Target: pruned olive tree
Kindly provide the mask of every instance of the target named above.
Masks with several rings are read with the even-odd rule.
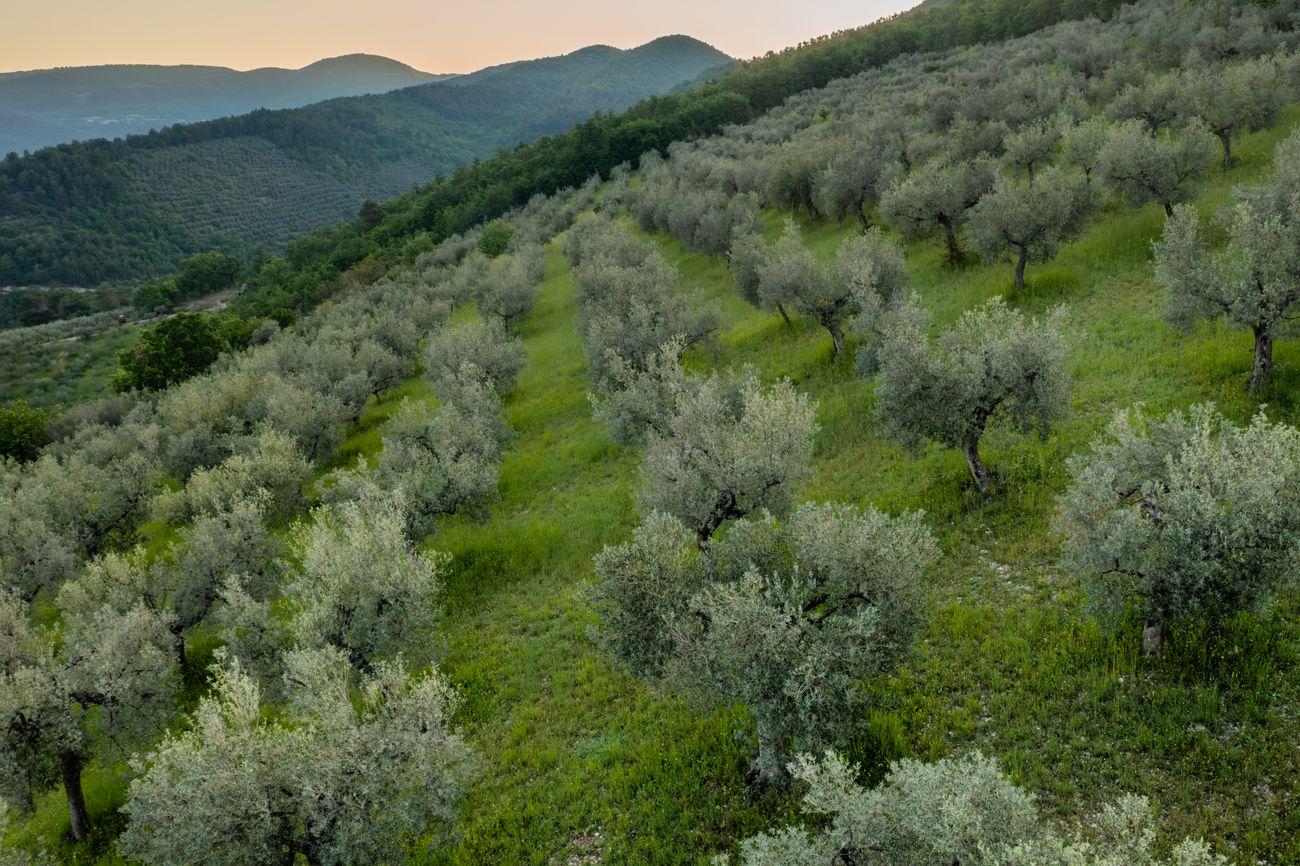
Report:
[[[742,297],[749,303],[762,310],[776,310],[787,325],[793,324],[785,305],[791,301],[786,295],[769,296],[766,290],[770,290],[775,286],[770,282],[765,286],[762,277],[763,270],[769,266],[773,253],[760,234],[755,233],[743,236],[734,243],[728,257],[729,266],[734,282]]]
[[[1243,132],[1258,130],[1271,125],[1290,98],[1277,62],[1273,57],[1268,57],[1227,64],[1215,64],[1193,69],[1185,75],[1188,98],[1186,111],[1201,119],[1221,144],[1224,170],[1231,169],[1233,162],[1232,141]]]
[[[625,444],[642,443],[649,432],[665,435],[675,410],[677,398],[692,386],[681,364],[682,343],[680,339],[665,344],[641,366],[631,365],[618,356],[612,357],[606,387],[589,395],[595,417],[605,423],[613,440]]]
[[[154,751],[133,763],[136,772],[124,810],[130,822],[118,841],[124,855],[152,866],[177,866],[197,862],[213,864],[293,864],[298,856],[321,866],[387,863],[402,859],[414,839],[448,829],[454,823],[456,807],[474,771],[473,755],[451,724],[457,696],[436,671],[411,679],[400,663],[379,663],[372,675],[355,684],[347,660],[335,651],[298,651],[286,657],[286,681],[292,705],[284,721],[267,715],[257,683],[237,665],[217,661],[212,692],[200,701],[187,729],[164,740]]]
[[[996,174],[996,161],[988,157],[980,157],[969,161],[955,162],[942,158],[929,161],[897,181],[882,196],[880,207],[882,214],[906,238],[925,238],[941,233],[945,241],[949,263],[954,264],[964,263],[966,255],[959,241],[970,209],[992,188]]]
[[[1216,625],[1242,610],[1263,608],[1292,579],[1300,548],[1300,431],[1259,416],[1242,428],[1227,421],[1210,406],[1201,406],[1154,420],[1137,411],[1120,412],[1088,452],[1070,461],[1072,484],[1059,501],[1059,529],[1065,541],[1063,565],[1086,584],[1104,611],[1115,616],[1134,604],[1145,620],[1144,645],[1148,653],[1158,654],[1169,630],[1191,619]]]
[[[1278,171],[1271,183],[1241,191],[1227,219],[1228,243],[1222,254],[1211,254],[1200,234],[1198,213],[1190,206],[1180,207],[1166,224],[1162,239],[1155,244],[1156,274],[1166,293],[1166,316],[1173,325],[1185,329],[1200,319],[1221,317],[1233,325],[1250,329],[1254,339],[1254,359],[1248,387],[1254,392],[1268,383],[1272,377],[1274,341],[1300,316],[1300,199],[1294,194],[1300,178],[1300,136],[1294,136],[1278,147]]]
[[[507,333],[501,321],[495,317],[482,322],[442,329],[431,338],[425,348],[423,358],[426,375],[438,390],[445,380],[455,377],[467,362],[476,366],[497,391],[504,394],[512,388],[515,379],[526,362],[526,351],[518,338]]]
[[[1076,235],[1091,204],[1087,183],[1082,175],[1049,166],[1027,181],[1018,181],[1004,174],[993,189],[971,211],[970,232],[974,249],[990,261],[1009,251],[1015,262],[1014,290],[1024,292],[1026,264],[1030,261],[1046,261],[1054,255],[1060,243]]]
[[[33,793],[60,781],[66,794],[72,838],[84,841],[92,826],[82,787],[83,768],[100,748],[123,750],[153,731],[178,693],[179,680],[168,617],[139,600],[114,599],[104,602],[90,595],[63,598],[61,629],[56,643],[53,635],[40,634],[31,624],[28,608],[16,595],[0,595],[0,729],[4,729],[0,752],[0,783],[7,798],[29,809]]]
[[[789,506],[811,459],[816,430],[815,405],[805,396],[796,392],[788,380],[764,389],[750,371],[738,377],[715,375],[677,397],[676,412],[664,434],[650,432],[643,472],[644,483],[642,500],[647,509],[673,514],[695,533],[700,548],[706,547],[713,533],[725,522],[762,508],[782,514]]]
[[[796,311],[814,318],[832,337],[835,357],[842,357],[846,350],[845,330],[849,323],[863,312],[864,305],[880,305],[889,301],[898,288],[901,273],[905,275],[899,250],[876,228],[863,235],[844,240],[838,249],[835,259],[826,265],[819,264],[804,244],[800,230],[792,221],[788,221],[783,234],[759,269],[759,296],[769,299],[786,298]]]
[[[404,506],[396,493],[317,509],[314,520],[302,529],[293,545],[301,565],[286,580],[284,590],[293,610],[290,631],[300,647],[335,647],[344,653],[353,665],[370,671],[378,661],[430,645],[430,633],[440,614],[438,601],[447,555],[415,551],[407,537]]]
[[[900,308],[891,318],[880,345],[876,414],[883,427],[907,445],[927,441],[961,449],[979,492],[989,494],[994,482],[980,454],[980,442],[991,423],[1003,423],[1015,428],[1044,430],[1066,409],[1069,382],[1065,361],[1068,350],[1062,307],[1042,318],[1030,319],[997,296],[982,307],[966,312],[951,329],[930,340],[928,312],[913,304]]]
[[[843,741],[866,700],[860,683],[891,670],[910,647],[920,620],[921,579],[937,557],[937,547],[917,514],[897,518],[844,505],[810,504],[799,507],[783,524],[768,514],[738,521],[704,553],[693,551],[691,530],[672,517],[655,511],[627,546],[607,548],[596,560],[599,583],[594,592],[610,650],[637,673],[679,687],[707,705],[746,705],[754,715],[758,750],[752,778],[764,784],[783,780],[792,750]]]
[[[408,529],[412,538],[418,539],[432,533],[437,516],[463,511],[482,516],[497,493],[502,445],[495,432],[500,418],[499,399],[489,388],[483,399],[496,402],[496,412],[463,409],[454,402],[448,402],[434,410],[423,404],[407,402],[385,426],[376,479],[381,487],[402,490],[406,506]]]
[[[1009,781],[993,760],[979,753],[927,763],[909,759],[895,763],[883,783],[872,789],[860,785],[858,768],[832,752],[818,760],[803,756],[792,766],[793,775],[808,788],[802,800],[806,814],[820,817],[812,828],[790,827],[745,839],[736,858],[718,857],[719,866],[734,862],[746,866],[784,866],[796,863],[848,863],[875,866],[935,866],[951,864],[991,866],[1225,866],[1228,862],[1199,840],[1182,840],[1166,858],[1157,854],[1153,811],[1147,799],[1129,794],[1105,806],[1092,824],[1093,836],[1068,838],[1039,817],[1033,795]]]
[[[1007,136],[1003,158],[1004,165],[1025,172],[1032,182],[1037,170],[1051,163],[1062,134],[1060,119],[1054,117],[1038,119],[1027,124]]]
[[[1177,133],[1165,131],[1153,136],[1141,121],[1129,120],[1112,127],[1098,155],[1098,174],[1111,189],[1138,205],[1153,202],[1160,203],[1168,216],[1172,216],[1174,205],[1186,199],[1190,194],[1194,183],[1204,175],[1214,158],[1216,141],[1201,121],[1195,119]]]

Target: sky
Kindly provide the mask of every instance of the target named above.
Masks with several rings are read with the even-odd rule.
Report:
[[[0,71],[114,63],[201,64],[247,69],[265,66],[300,67],[319,59],[351,53],[380,54],[429,72],[466,72],[502,62],[560,54],[597,43],[630,48],[663,35],[682,33],[698,38],[742,60],[840,29],[859,26],[916,4],[919,0],[599,0],[462,0],[454,3],[438,0],[76,0],[6,0],[0,23]]]

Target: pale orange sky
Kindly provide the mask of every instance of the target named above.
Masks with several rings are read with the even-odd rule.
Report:
[[[519,0],[466,0],[456,3],[409,0],[77,0],[5,0],[0,6],[0,71],[111,63],[208,64],[245,69],[263,66],[300,67],[321,58],[359,52],[385,55],[430,72],[464,72],[507,61],[560,54],[597,42],[628,48],[662,35],[684,33],[703,40],[736,57],[747,58],[835,30],[858,26],[916,4],[920,0],[749,0],[551,0],[542,3]]]

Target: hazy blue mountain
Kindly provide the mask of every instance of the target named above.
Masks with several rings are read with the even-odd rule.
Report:
[[[87,284],[167,273],[187,254],[212,248],[245,253],[257,245],[276,247],[295,237],[354,216],[365,199],[388,199],[498,150],[563,131],[599,112],[619,111],[647,97],[662,94],[735,62],[707,44],[682,36],[668,36],[629,50],[594,45],[562,56],[501,65],[451,79],[372,95],[332,99],[296,109],[261,110],[119,139],[66,144],[0,162],[0,285]]]
[[[32,150],[69,141],[142,133],[173,124],[246,113],[259,108],[277,109],[298,107],[336,97],[376,94],[450,77],[423,72],[384,57],[356,54],[322,60],[300,69],[265,68],[243,71],[211,66],[112,65],[61,68],[0,74],[0,152]]]

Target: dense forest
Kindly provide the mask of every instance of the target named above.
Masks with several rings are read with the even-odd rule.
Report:
[[[1053,866],[1223,866],[1300,861],[1300,618],[1300,352],[1300,3],[1148,0],[1098,11],[1047,4],[1006,33],[1001,0],[961,0],[776,55],[690,93],[661,98],[467,170],[269,257],[226,311],[162,316],[121,352],[113,393],[51,414],[16,405],[0,413],[0,567],[0,718],[6,854],[21,863],[677,863]],[[798,91],[737,99],[735,115],[627,157],[602,149],[576,182],[543,192],[541,154],[561,156],[646,112],[706,105],[770,74]],[[177,292],[237,280],[234,260],[207,254],[181,270]],[[0,333],[0,348],[79,337],[70,321]],[[528,198],[486,205],[474,190],[494,170]]]
[[[598,111],[618,110],[646,96],[666,92],[732,62],[720,52],[686,37],[667,37],[626,52],[598,45],[563,56],[496,67],[446,81],[375,95],[337,99],[297,109],[254,112],[112,141],[95,140],[49,148],[24,157],[13,154],[0,163],[0,285],[84,284],[167,275],[187,255],[212,249],[248,255],[259,245],[278,246],[297,236],[355,215],[364,200],[386,198],[506,147],[565,129]]]

